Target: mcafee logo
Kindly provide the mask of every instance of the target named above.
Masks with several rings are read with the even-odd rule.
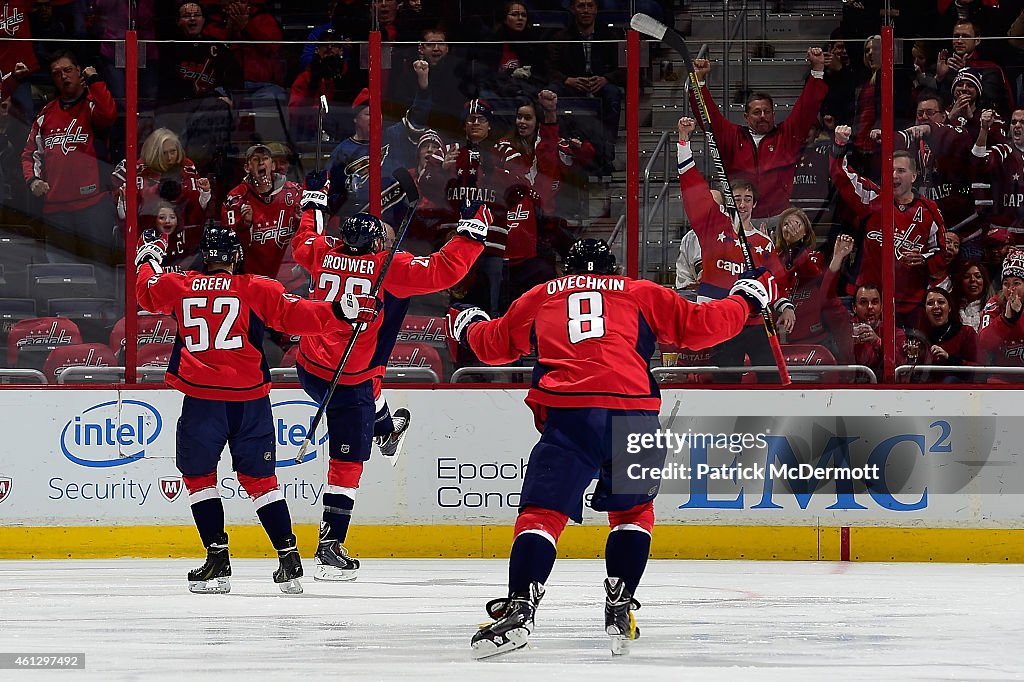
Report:
[[[8,477],[0,477],[0,504],[8,497],[12,487],[12,479]]]
[[[178,497],[182,489],[183,485],[181,478],[177,477],[161,477],[159,480],[159,489],[162,495],[167,501],[172,502]]]

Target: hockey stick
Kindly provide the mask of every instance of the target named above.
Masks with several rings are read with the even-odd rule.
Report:
[[[681,35],[655,19],[643,13],[638,13],[631,16],[630,25],[632,29],[661,41],[676,51],[683,59],[702,123],[716,176],[721,185],[726,207],[731,216],[737,216],[735,199],[713,134],[709,111],[699,84],[692,59],[685,42]],[[782,385],[791,385],[791,380],[778,337],[776,326],[767,305],[761,312],[770,347],[777,365]],[[739,225],[737,230],[738,240],[747,270],[754,270],[754,265],[749,244],[743,226]]]
[[[323,124],[324,116],[329,110],[326,95],[321,95],[318,104],[318,110],[317,133],[314,170],[318,176],[321,171],[323,131]],[[316,226],[316,230],[318,234],[323,234],[325,230],[324,217],[321,211],[317,211],[314,218]]]
[[[406,169],[397,169],[393,176],[403,187],[406,196],[410,199],[407,212],[397,233],[396,238],[381,266],[380,273],[367,295],[375,297],[382,286],[387,273],[410,225],[415,213],[416,205],[419,199],[418,188]],[[365,325],[357,325],[347,344],[341,359],[334,373],[327,392],[318,405],[318,409],[310,425],[307,435],[295,460],[297,464],[302,462],[315,437],[315,431],[325,413],[327,406],[332,398],[348,360]]]

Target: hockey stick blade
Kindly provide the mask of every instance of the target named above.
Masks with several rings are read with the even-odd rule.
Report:
[[[685,41],[678,33],[659,21],[643,13],[636,13],[631,17],[630,27],[635,30],[665,43],[676,51],[683,58],[688,70],[693,71],[693,63]]]

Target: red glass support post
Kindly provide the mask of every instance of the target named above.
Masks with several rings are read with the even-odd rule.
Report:
[[[635,278],[639,277],[640,222],[639,218],[640,174],[639,109],[640,52],[641,48],[640,35],[636,30],[628,30],[627,35],[626,55],[627,59],[626,109],[626,199],[625,203],[626,219],[626,275]]]
[[[136,31],[127,31],[125,35],[125,84],[126,112],[125,139],[126,178],[125,183],[126,215],[124,252],[126,256],[125,299],[125,383],[134,384],[137,380],[136,372],[138,349],[137,304],[135,290],[136,273],[134,261],[138,238],[137,172],[138,108],[138,42]]]
[[[895,209],[893,195],[894,113],[893,73],[894,62],[893,28],[885,25],[882,29],[881,104],[882,151],[881,176],[882,193],[881,212],[882,234],[882,316],[883,382],[888,384],[895,383],[896,344],[895,331],[895,262],[894,227]]]
[[[371,31],[369,37],[369,82],[370,106],[369,181],[368,185],[369,197],[369,212],[377,216],[381,216],[381,196],[382,180],[381,175],[382,161],[381,157],[382,129],[382,55],[381,32]]]

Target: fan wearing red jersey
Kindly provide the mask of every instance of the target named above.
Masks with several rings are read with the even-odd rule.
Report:
[[[904,151],[893,154],[894,234],[896,324],[904,328],[914,328],[923,309],[922,302],[932,274],[942,271],[947,263],[944,220],[935,202],[920,195],[912,188],[917,176],[917,167],[912,155]],[[841,201],[856,214],[864,226],[860,241],[862,256],[856,286],[881,282],[883,262],[882,253],[881,191],[879,187],[850,168],[845,153],[852,131],[848,125],[835,128],[831,174]]]
[[[374,382],[382,376],[411,296],[437,292],[455,285],[464,277],[482,251],[492,219],[489,209],[481,203],[467,208],[466,216],[457,223],[456,235],[435,254],[417,257],[402,251],[396,252],[377,294],[385,312],[360,333],[325,412],[329,439],[328,483],[323,495],[324,509],[316,560],[316,579],[334,581],[355,579],[359,564],[342,544],[347,536],[364,462],[370,458],[375,422]],[[303,213],[292,247],[295,261],[311,273],[313,300],[334,301],[343,293],[370,293],[388,256],[386,226],[379,217],[360,212],[343,220],[340,239],[317,233],[317,226],[327,222],[316,218],[326,216],[329,188],[324,178],[315,174],[308,178],[302,201]],[[340,329],[320,337],[305,337],[300,340],[297,367],[298,377],[306,392],[318,402],[324,398],[352,334],[351,329]],[[404,413],[404,426],[408,426],[408,413]]]
[[[314,335],[373,321],[377,312],[374,299],[352,293],[332,303],[307,301],[286,293],[280,282],[254,275],[234,275],[242,251],[235,232],[212,222],[205,227],[201,245],[207,272],[163,273],[161,266],[167,244],[148,230],[134,260],[138,269],[136,292],[139,305],[151,312],[173,315],[179,327],[167,372],[167,384],[185,393],[177,428],[176,465],[189,492],[192,513],[208,556],[204,566],[188,573],[189,590],[199,593],[230,591],[230,568],[224,512],[217,486],[217,465],[225,445],[230,445],[232,464],[239,481],[255,505],[257,515],[279,555],[280,565],[272,577],[284,593],[300,593],[302,569],[288,509],[275,475],[276,439],[269,395],[271,377],[262,349],[263,331],[268,326],[293,334]]]
[[[246,154],[246,176],[242,182],[230,191],[224,201],[221,218],[223,223],[237,232],[245,255],[245,273],[281,279],[279,271],[287,249],[296,231],[300,212],[301,186],[274,172],[273,152],[264,143],[250,146]]]
[[[741,273],[747,270],[737,231],[743,228],[754,267],[765,267],[781,277],[785,270],[769,237],[756,229],[751,222],[757,199],[756,188],[748,181],[742,179],[732,183],[737,215],[731,217],[719,203],[695,165],[688,139],[697,125],[693,118],[683,117],[677,122],[678,140],[677,152],[679,179],[684,208],[699,241],[703,271],[697,290],[697,302],[724,298]],[[722,367],[744,366],[745,358],[749,357],[751,365],[774,366],[776,361],[761,320],[750,320],[744,330],[711,350],[712,364]],[[775,300],[773,307],[779,328],[787,333],[791,332],[795,323],[794,305],[787,298]],[[757,374],[759,383],[779,382],[778,372]],[[729,381],[730,377],[725,375],[715,380]]]
[[[622,448],[612,441],[613,427],[619,435],[653,434],[659,430],[660,392],[647,364],[658,342],[702,350],[734,336],[778,294],[770,272],[739,279],[725,298],[698,305],[679,297],[672,289],[615,274],[615,259],[604,240],[583,239],[573,244],[565,260],[565,276],[537,285],[514,302],[504,316],[490,321],[482,309],[460,305],[453,307],[448,316],[448,334],[488,364],[507,364],[536,349],[537,362],[527,399],[542,437],[529,456],[510,559],[508,597],[490,602],[486,610],[496,621],[482,629],[471,639],[475,657],[482,658],[524,647],[534,622],[534,613],[555,560],[557,541],[569,518],[581,523],[584,492],[592,480],[599,479],[590,506],[608,514],[611,531],[606,542],[605,627],[612,640],[612,653],[625,653],[629,642],[639,634],[631,610],[639,606],[633,598],[647,562],[654,520],[653,502],[659,487],[642,484],[642,493],[613,488],[613,471],[628,467]],[[653,467],[663,467],[666,454],[662,448],[643,461]]]

